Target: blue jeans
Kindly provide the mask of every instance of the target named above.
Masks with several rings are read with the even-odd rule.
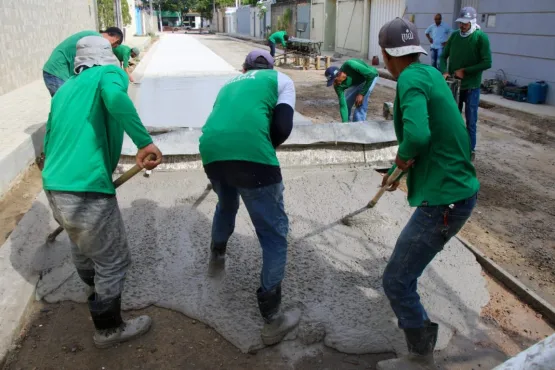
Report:
[[[268,44],[270,48],[270,53],[273,58],[275,55],[276,47],[275,43],[274,43],[270,41],[268,41]]]
[[[477,127],[478,113],[480,97],[480,87],[475,89],[461,90],[460,93],[459,105],[459,109],[462,113],[463,103],[465,108],[465,114],[467,129],[469,134],[471,146],[471,151],[474,152],[476,147],[477,139]]]
[[[380,77],[376,77],[373,82],[368,91],[364,97],[363,102],[361,106],[355,107],[351,120],[351,110],[355,103],[356,98],[364,84],[364,83],[352,88],[348,89],[345,93],[345,97],[348,108],[348,116],[351,122],[358,122],[366,120],[369,101],[369,98],[379,78]]]
[[[218,202],[213,219],[212,232],[212,239],[214,243],[225,243],[234,231],[236,215],[239,207],[239,196],[241,196],[253,224],[263,252],[263,261],[260,279],[263,292],[268,291],[280,284],[284,277],[287,254],[287,236],[289,228],[288,218],[285,212],[283,195],[284,187],[282,182],[267,186],[256,188],[242,188],[234,187],[221,181],[211,180],[212,186],[218,197]]]
[[[431,65],[439,70],[440,60],[441,55],[443,50],[443,48],[430,48]]]
[[[65,82],[65,81],[47,72],[43,71],[43,77],[45,84],[50,94],[52,98],[57,91]]]
[[[383,288],[398,319],[398,324],[400,329],[422,328],[429,319],[427,314],[420,301],[420,297],[417,292],[417,281],[426,267],[450,239],[458,233],[470,216],[476,204],[477,194],[467,199],[456,203],[452,209],[448,206],[418,207],[401,233],[383,275]]]

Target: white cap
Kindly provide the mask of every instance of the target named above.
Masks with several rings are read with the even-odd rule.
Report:
[[[95,66],[112,65],[119,66],[120,64],[113,52],[110,42],[102,36],[86,36],[79,40],[76,47],[77,49],[76,56],[74,62],[74,72],[78,75],[80,67],[85,66],[90,67]]]

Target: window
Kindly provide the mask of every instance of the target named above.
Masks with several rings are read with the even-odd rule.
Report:
[[[496,14],[487,14],[486,27],[489,28],[494,28],[496,25]]]

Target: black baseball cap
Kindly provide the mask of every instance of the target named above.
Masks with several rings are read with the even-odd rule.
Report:
[[[412,23],[404,19],[398,17],[393,20],[385,24],[381,29],[379,33],[379,45],[390,55],[394,57],[398,57],[406,55],[418,53],[427,54],[427,52],[421,47],[416,26]]]
[[[472,7],[465,7],[460,10],[459,18],[455,21],[457,22],[464,23],[468,23],[473,20],[477,18],[477,14],[476,10]]]

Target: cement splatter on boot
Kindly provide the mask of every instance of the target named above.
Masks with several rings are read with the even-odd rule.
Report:
[[[293,309],[285,312],[281,312],[270,322],[265,324],[261,332],[261,337],[264,344],[268,346],[276,344],[282,341],[288,333],[292,331],[299,323],[301,315],[301,309]]]
[[[212,241],[210,249],[210,257],[208,269],[208,276],[212,277],[216,277],[225,271],[225,259],[226,247],[227,243],[215,243]]]
[[[377,365],[377,370],[395,370],[399,369],[408,370],[433,370],[438,369],[433,358],[433,352],[437,341],[438,329],[438,324],[427,321],[425,328],[411,329],[405,329],[405,335],[409,353],[408,355],[398,359],[393,359],[379,362]]]

